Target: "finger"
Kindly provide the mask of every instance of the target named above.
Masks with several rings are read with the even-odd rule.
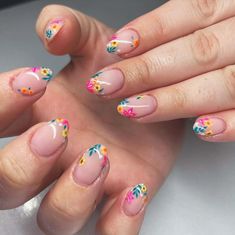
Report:
[[[159,45],[189,34],[195,31],[216,23],[230,17],[235,16],[235,2],[232,0],[221,0],[217,1],[213,0],[190,0],[186,1],[178,0],[173,0],[166,3],[160,7],[140,17],[129,23],[116,33],[108,44],[107,47],[108,52],[115,53],[124,57],[128,57],[137,55],[147,51]]]
[[[127,96],[131,95],[158,87],[161,87],[177,83],[195,76],[230,65],[235,63],[235,49],[234,44],[235,38],[235,34],[231,34],[234,30],[235,17],[234,17],[202,30],[183,38],[181,38],[163,45],[148,52],[140,56],[122,61],[104,69],[93,77],[88,84],[89,90],[96,94],[110,98]]]
[[[38,222],[41,229],[47,234],[54,235],[52,234],[69,235],[74,234],[80,230],[94,210],[103,191],[103,185],[109,170],[109,162],[107,156],[107,150],[105,146],[97,144],[86,151],[60,178],[44,199],[39,210],[38,217]]]
[[[31,114],[30,109],[33,103],[39,99],[44,93],[48,84],[52,77],[52,72],[49,68],[43,67],[37,67],[33,68],[23,68],[8,72],[2,73],[0,76],[0,97],[1,101],[0,116],[1,121],[0,128],[0,135],[5,136],[15,134],[20,132],[24,130],[30,126]]]
[[[200,138],[205,141],[212,142],[228,142],[235,141],[235,121],[234,117],[235,115],[235,111],[233,108],[232,110],[216,113],[203,116],[198,118],[195,122],[193,128],[194,133]]]
[[[80,56],[85,57],[94,56],[94,49],[98,50],[97,55],[101,52],[100,57],[105,55],[105,44],[108,36],[111,36],[112,30],[104,25],[93,18],[72,9],[68,7],[60,5],[49,5],[44,8],[40,14],[36,24],[36,30],[46,49],[51,53],[56,55],[60,55],[69,54],[74,57]],[[99,47],[95,48],[93,47],[99,44]],[[109,58],[113,58],[105,56]]]
[[[198,76],[174,85],[157,89],[141,95],[132,97],[124,100],[119,104],[118,109],[119,113],[127,117],[131,117],[141,122],[151,122],[192,117],[226,110],[233,109],[235,105],[234,101],[235,91],[234,79],[235,71],[235,65],[222,69]]]
[[[138,184],[138,185],[128,188],[121,193],[114,201],[110,208],[104,213],[102,215],[97,225],[97,231],[99,235],[113,235],[117,234],[124,235],[126,234],[131,235],[136,235],[138,234],[142,224],[147,203],[147,187],[143,184]]]
[[[65,149],[67,142],[68,126],[69,128],[68,122],[63,119],[56,119],[48,123],[41,123],[33,127],[10,143],[0,151],[0,209],[7,209],[19,206],[37,194],[52,182],[58,174],[58,169],[53,168],[56,161]]]

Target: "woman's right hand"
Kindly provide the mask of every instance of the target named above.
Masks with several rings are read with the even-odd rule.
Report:
[[[0,75],[0,88],[1,106],[0,111],[1,125],[1,136],[4,137],[22,134],[0,151],[0,209],[7,209],[17,207],[36,195],[55,180],[57,180],[44,199],[39,209],[38,218],[39,227],[48,235],[70,235],[81,229],[101,199],[104,192],[108,196],[97,226],[99,233],[103,235],[137,235],[144,217],[146,201],[146,188],[140,183],[144,183],[148,188],[148,203],[161,185],[168,174],[174,162],[176,153],[180,145],[183,127],[182,122],[178,121],[155,124],[141,125],[123,120],[112,107],[113,105],[88,94],[85,89],[85,78],[102,67],[118,60],[105,52],[105,43],[114,31],[97,21],[74,10],[63,6],[53,5],[44,8],[39,17],[36,28],[39,36],[47,50],[53,54],[58,55],[70,54],[72,60],[47,86],[47,82],[51,77],[51,70],[42,67],[17,69]],[[70,122],[70,135],[67,139],[69,125],[66,119]],[[106,151],[106,145],[110,157],[108,162]],[[132,186],[140,184],[133,191]],[[55,119],[60,116],[64,119]],[[53,119],[50,123],[44,122]],[[110,160],[110,171],[108,175],[109,165]]]

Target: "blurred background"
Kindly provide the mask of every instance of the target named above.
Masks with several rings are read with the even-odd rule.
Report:
[[[140,235],[209,235],[234,235],[235,227],[235,188],[234,184],[235,178],[235,146],[233,143],[227,144],[221,144],[205,143],[197,139],[191,132],[192,121],[189,121],[184,146],[174,169],[164,185],[156,196],[148,210]],[[1,72],[18,67],[39,65],[42,64],[51,67],[57,72],[68,62],[69,58],[65,56],[61,57],[55,57],[48,54],[44,49],[36,35],[34,28],[35,22],[38,15],[43,6],[53,3],[60,4],[65,4],[80,10],[101,20],[113,27],[118,28],[132,19],[149,11],[164,3],[166,1],[154,0],[98,0],[94,1],[90,0],[59,0],[55,1],[49,0],[23,1],[13,1],[8,0],[0,2],[0,7],[4,7],[0,12],[0,70]],[[0,211],[0,235],[43,235],[37,228],[35,217],[39,202],[44,195],[43,193],[17,209],[6,211]],[[95,221],[98,215],[98,211],[80,234],[78,235],[94,235],[94,231]],[[0,144],[1,146],[5,145],[11,139],[1,139]],[[151,22],[153,28],[155,23]],[[13,2],[18,3],[12,6]]]

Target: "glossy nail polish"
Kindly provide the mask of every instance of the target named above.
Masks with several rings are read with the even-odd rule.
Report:
[[[37,130],[32,137],[30,145],[31,145],[31,149],[39,155],[41,156],[48,157],[54,154],[62,145],[66,143],[67,138],[69,129],[69,124],[67,120],[65,119],[57,118],[44,125]]]
[[[51,41],[58,33],[62,28],[64,25],[64,21],[65,20],[57,18],[59,19],[54,19],[49,22],[46,27],[45,32],[45,36],[46,40]]]
[[[127,29],[125,30],[119,31],[118,33],[113,36],[111,40],[107,45],[107,51],[110,53],[116,54],[120,55],[129,53],[135,49],[139,46],[139,36],[137,32],[135,30],[131,29]]]
[[[224,120],[220,118],[214,117],[205,117],[197,119],[193,127],[193,130],[195,134],[202,136],[209,137],[217,135],[223,133],[226,129],[226,124]]]
[[[150,95],[145,95],[143,96],[139,96],[131,97],[120,102],[117,108],[117,110],[121,115],[126,117],[129,118],[138,118],[146,116],[153,113],[155,111],[157,107],[157,103],[154,97]]]
[[[53,73],[51,72],[53,71],[48,68],[44,67],[36,67],[28,69],[27,70],[21,73],[17,76],[13,78],[12,83],[12,87],[14,91],[22,95],[27,96],[31,96],[41,92],[45,90],[48,83],[52,78]]]
[[[105,171],[106,170],[109,163],[108,160],[107,152],[107,148],[103,145],[99,144],[97,144],[87,150],[82,156],[76,166],[73,173],[74,179],[77,184],[85,186],[88,186],[94,183]]]
[[[122,87],[124,82],[124,78],[122,73],[120,70],[116,69],[111,69],[113,70],[100,71],[93,75],[91,79],[87,82],[87,86],[86,86],[88,91],[97,95],[109,95],[117,91]]]
[[[138,184],[129,191],[126,195],[125,199],[123,203],[123,209],[124,213],[128,216],[134,216],[138,214],[142,209],[145,205],[147,201],[147,187],[143,184]]]

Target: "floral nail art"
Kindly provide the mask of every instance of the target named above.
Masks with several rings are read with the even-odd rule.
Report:
[[[26,96],[31,96],[43,90],[46,86],[48,82],[52,79],[53,73],[49,68],[45,67],[34,67],[29,69],[28,69],[13,79],[12,85],[14,90],[19,93]]]
[[[56,19],[51,21],[50,21],[47,26],[45,32],[45,38],[48,40],[50,40],[55,37],[56,34],[60,31],[64,24],[64,20],[60,19]]]
[[[126,50],[130,50],[130,51],[138,47],[139,43],[139,39],[135,36],[131,35],[130,38],[126,39],[121,39],[116,35],[114,35],[111,40],[107,45],[107,50],[109,53],[113,53],[118,54],[122,53],[122,48],[124,44],[125,46],[126,47],[128,45],[129,48],[126,48],[125,47],[125,52]]]
[[[99,72],[98,72],[92,76],[92,78],[88,81],[86,86],[88,91],[92,93],[98,94],[102,94],[104,89],[102,87],[102,81],[98,80],[99,76],[104,73],[101,71]]]
[[[62,131],[61,133],[62,137],[66,138],[68,137],[69,129],[69,124],[68,120],[60,118],[56,118],[58,119],[51,120],[49,123],[49,125],[53,125],[57,126],[62,127]]]
[[[119,104],[117,108],[117,111],[122,115],[128,118],[132,118],[136,117],[136,112],[134,111],[134,107],[128,107],[130,103],[129,99],[125,99],[123,100],[122,100]],[[138,96],[134,99],[139,100],[143,98],[143,96]]]
[[[214,134],[211,128],[213,124],[213,121],[211,119],[207,118],[200,118],[202,119],[198,119],[195,123],[193,127],[193,130],[196,134],[208,137],[213,135]]]
[[[101,162],[101,167],[103,168],[107,165],[108,161],[107,153],[107,149],[104,145],[98,144],[95,145],[87,150],[84,154],[80,159],[79,162],[79,166],[81,166],[85,164],[86,163],[86,159],[92,157],[96,154],[98,155],[99,159]]]
[[[147,200],[147,187],[143,184],[139,184],[135,186],[132,190],[128,192],[126,196],[125,201],[130,204],[134,200],[140,197],[145,197],[145,200]]]

